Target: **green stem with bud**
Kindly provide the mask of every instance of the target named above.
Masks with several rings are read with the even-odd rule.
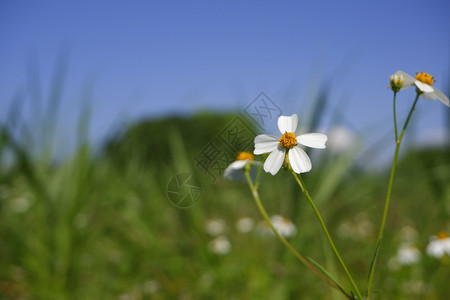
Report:
[[[394,179],[395,175],[399,152],[401,143],[407,127],[411,118],[413,112],[417,103],[419,97],[421,93],[419,90],[416,90],[417,94],[406,120],[401,133],[398,138],[397,131],[397,127],[395,126],[396,141],[396,145],[394,157],[392,165],[388,188],[383,214],[377,240],[377,245],[372,261],[369,272],[367,288],[366,296],[368,300],[369,298],[376,264],[382,240],[383,236],[384,229],[387,218],[388,211],[392,189]],[[394,92],[394,121],[396,125],[396,113],[395,106],[396,92]]]

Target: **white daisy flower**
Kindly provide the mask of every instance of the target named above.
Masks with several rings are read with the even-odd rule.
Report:
[[[309,147],[323,149],[327,140],[327,136],[319,133],[312,133],[297,135],[294,133],[297,127],[298,119],[297,115],[295,114],[289,116],[280,116],[278,120],[278,127],[282,135],[281,138],[266,134],[262,134],[255,137],[255,147],[254,154],[258,155],[271,152],[264,164],[264,170],[274,175],[278,172],[286,158],[288,158],[290,165],[295,173],[304,173],[310,171],[312,167],[310,159],[304,150],[300,148],[299,144]]]
[[[224,178],[234,180],[240,180],[244,178],[244,174],[243,169],[247,164],[258,165],[260,165],[260,162],[254,161],[254,155],[248,152],[240,152],[237,156],[237,160],[230,164],[224,171]]]
[[[447,233],[443,232],[441,232],[436,235],[431,237],[430,242],[427,247],[426,251],[428,255],[439,259],[446,255],[450,256],[450,237]]]
[[[295,235],[297,231],[296,227],[292,222],[291,220],[287,218],[280,215],[275,215],[270,218],[271,222],[280,235],[284,237],[291,237]]]
[[[408,88],[414,86],[418,89],[421,93],[422,98],[429,100],[439,100],[447,106],[450,106],[448,97],[439,90],[431,86],[434,84],[434,77],[427,73],[421,72],[416,74],[415,78],[406,73],[402,71],[398,71],[393,75],[391,77],[391,90],[392,88],[395,92],[395,88],[401,89]]]

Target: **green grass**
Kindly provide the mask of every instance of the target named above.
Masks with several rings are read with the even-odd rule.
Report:
[[[126,157],[127,164],[118,166],[112,157],[94,154],[87,143],[81,144],[74,155],[58,163],[51,163],[27,151],[26,145],[14,141],[4,126],[1,148],[4,156],[0,179],[0,295],[6,299],[178,299],[342,299],[301,264],[272,236],[237,232],[234,224],[241,217],[250,217],[257,221],[261,220],[247,186],[242,182],[229,182],[219,179],[214,183],[200,173],[187,153],[179,150],[184,142],[180,139],[172,143],[178,150],[172,164],[142,163],[132,157]],[[415,243],[423,252],[431,234],[448,229],[449,211],[449,156],[446,150],[410,151],[400,162],[398,175],[394,186],[392,206],[374,284],[374,299],[444,299],[448,292],[447,280],[450,274],[447,260],[438,261],[423,255],[420,263],[394,270],[388,267],[390,258],[394,256],[402,240],[402,227],[409,226],[418,231]],[[363,289],[376,239],[376,234],[386,190],[388,172],[362,171],[354,165],[352,152],[332,157],[322,153],[316,160],[316,167],[304,177],[342,255],[358,284]],[[293,219],[298,229],[297,235],[289,240],[299,251],[324,265],[347,287],[346,280],[335,263],[311,210],[289,174],[281,171],[277,176],[263,175],[260,194],[269,213],[285,215]],[[166,195],[166,184],[183,167],[195,173],[203,189],[200,201],[188,210],[173,207]],[[204,230],[204,222],[214,218],[223,219],[227,225],[226,235],[233,247],[228,254],[221,256],[210,252],[207,245],[213,238]]]
[[[203,113],[187,119],[171,118],[134,124],[107,141],[101,152],[87,141],[89,109],[82,110],[75,140],[77,144],[73,153],[60,160],[59,145],[55,137],[58,132],[57,108],[40,109],[44,114],[36,117],[28,127],[20,118],[20,107],[12,107],[7,121],[0,124],[0,299],[343,299],[297,260],[274,236],[260,234],[256,229],[248,233],[240,233],[234,225],[240,217],[250,217],[257,223],[262,220],[245,182],[232,182],[219,178],[214,182],[197,167],[193,157],[234,118],[234,114],[220,116]],[[449,299],[448,279],[450,275],[449,257],[439,260],[426,256],[425,250],[429,237],[440,231],[450,232],[450,171],[449,146],[441,149],[422,149],[404,148],[398,166],[384,238],[373,285],[373,299]],[[393,141],[387,140],[384,145],[364,151],[356,144],[340,155],[326,149],[312,153],[314,169],[303,176],[310,193],[320,211],[341,255],[360,289],[364,291],[370,263],[374,250],[388,182],[389,169],[375,170],[360,163],[372,160],[375,152],[392,147]],[[290,174],[281,170],[277,175],[263,174],[260,190],[261,199],[270,215],[280,214],[291,218],[297,227],[298,233],[288,240],[304,255],[311,257],[326,268],[347,289],[351,289],[325,239],[312,210]],[[167,186],[172,177],[181,172],[192,172],[203,189],[199,202],[192,207],[183,209],[175,207],[167,198]],[[205,231],[205,221],[219,218],[226,223],[225,235],[231,243],[231,251],[223,256],[213,253],[207,245],[215,238]],[[413,228],[416,234],[412,242],[422,253],[422,259],[416,264],[394,268],[392,259],[409,232],[406,228]],[[326,89],[312,107],[308,124],[300,124],[313,132],[322,121],[318,110],[328,102]],[[60,89],[55,81],[48,106],[57,106]]]

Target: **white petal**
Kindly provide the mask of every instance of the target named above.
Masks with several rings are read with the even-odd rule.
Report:
[[[224,178],[234,180],[239,180],[243,178],[243,172],[241,169],[249,162],[248,158],[247,160],[238,160],[232,163],[225,169],[223,174]]]
[[[243,160],[238,160],[230,164],[228,168],[237,169],[241,169],[247,164],[249,160],[247,159]]]
[[[425,93],[429,93],[434,92],[434,88],[429,85],[417,80],[415,82],[416,87],[420,90]]]
[[[269,172],[273,175],[274,175],[278,172],[282,165],[284,160],[285,153],[285,149],[280,147],[279,147],[271,153],[270,154],[267,158],[264,164],[264,171]]]
[[[298,122],[298,118],[296,114],[294,114],[290,116],[280,116],[278,119],[278,127],[280,131],[282,134],[286,132],[295,132]]]
[[[309,133],[307,134],[303,134],[298,136],[297,139],[298,143],[313,148],[323,149],[326,147],[325,144],[327,140],[328,139],[326,135],[319,133]]]
[[[414,85],[415,81],[416,81],[415,78],[406,73],[402,71],[397,71],[394,75],[400,76],[404,76],[403,77],[405,81],[403,85],[402,89],[407,88],[408,88]]]
[[[267,153],[276,150],[279,144],[279,138],[276,137],[271,135],[263,134],[255,137],[254,141],[255,143],[255,147],[254,154],[258,155],[261,154]]]
[[[303,149],[297,146],[293,147],[295,148],[290,149],[288,153],[289,157],[290,164],[292,168],[295,173],[303,173],[307,172],[311,170],[312,166],[310,159]]]
[[[223,175],[225,179],[231,180],[238,181],[245,178],[244,173],[241,169],[236,169],[226,168]]]
[[[447,106],[449,106],[449,100],[445,94],[444,94],[439,90],[434,88],[434,91],[430,93],[425,93],[421,95],[424,99],[431,100],[439,100]]]

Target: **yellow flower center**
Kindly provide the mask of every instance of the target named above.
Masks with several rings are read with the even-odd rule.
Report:
[[[279,143],[281,146],[286,148],[289,149],[293,147],[294,147],[297,142],[295,134],[291,132],[285,132],[282,136],[279,141]]]
[[[433,85],[434,83],[434,78],[430,74],[423,72],[421,72],[416,74],[416,80],[417,80],[421,82],[429,85]]]
[[[449,237],[449,235],[445,232],[440,232],[436,234],[436,236],[439,240],[443,240]]]
[[[254,155],[248,152],[239,152],[237,156],[237,160],[244,160],[248,159],[249,160],[254,160]]]

